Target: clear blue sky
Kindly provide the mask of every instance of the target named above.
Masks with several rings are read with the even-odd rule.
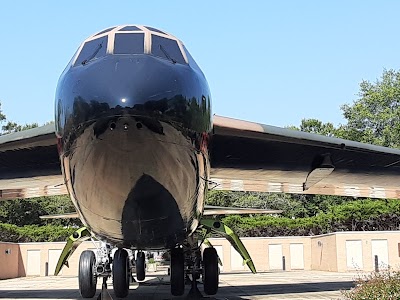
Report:
[[[344,123],[339,105],[356,101],[359,84],[363,79],[374,81],[382,74],[383,69],[400,69],[399,13],[400,1],[180,1],[66,1],[1,1],[0,24],[1,31],[0,54],[0,99],[3,111],[8,118],[19,123],[45,122],[53,119],[54,95],[58,77],[82,41],[88,36],[109,26],[123,24],[145,24],[165,30],[183,41],[206,75],[212,92],[214,113],[278,126],[298,125],[302,118],[316,118],[336,124]]]

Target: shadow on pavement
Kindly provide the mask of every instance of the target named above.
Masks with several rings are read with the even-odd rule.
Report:
[[[78,299],[80,296],[78,289],[50,289],[48,290],[0,290],[0,299]],[[100,290],[97,291],[100,292]]]
[[[336,291],[348,289],[352,288],[354,285],[353,281],[339,281],[337,282],[323,282],[283,284],[269,284],[247,285],[223,286],[219,288],[218,294],[233,294],[239,296],[256,296],[263,295],[286,294],[308,293],[311,292],[323,292]]]
[[[320,292],[337,291],[345,289],[349,289],[355,285],[352,281],[329,282],[282,284],[267,284],[228,286],[220,286],[217,296],[211,297],[206,297],[206,299],[248,299],[253,296],[274,295],[297,294],[313,292]],[[81,299],[78,289],[55,289],[51,290],[28,290],[24,291],[12,290],[0,290],[0,298],[23,299]],[[157,280],[153,280],[140,285],[137,290],[131,290],[127,299],[188,299],[184,296],[180,297],[172,297],[169,293],[169,287],[159,289],[168,283]],[[112,287],[109,287],[109,291],[112,297],[116,299],[113,294]],[[185,296],[191,288],[187,285]],[[99,295],[101,289],[98,289],[95,298]],[[202,284],[199,284],[200,291],[203,291]],[[160,284],[160,288],[153,288]]]

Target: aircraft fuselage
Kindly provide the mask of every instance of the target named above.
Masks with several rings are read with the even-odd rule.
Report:
[[[120,25],[107,32],[94,35],[84,42],[59,79],[56,95],[55,115],[60,159],[69,193],[85,225],[97,236],[120,247],[143,249],[160,249],[171,248],[182,242],[196,229],[203,210],[209,170],[208,141],[212,129],[211,98],[207,82],[203,74],[180,41],[172,36],[140,26],[123,31]],[[143,46],[141,37],[135,36],[143,34]],[[176,52],[178,48],[182,56]]]

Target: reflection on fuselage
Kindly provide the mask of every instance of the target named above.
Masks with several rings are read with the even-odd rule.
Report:
[[[56,124],[59,141],[59,151],[64,174],[70,195],[84,223],[98,236],[119,246],[147,249],[169,248],[184,241],[196,228],[203,209],[209,168],[208,143],[211,127],[211,101],[207,82],[197,65],[181,64],[144,54],[140,55],[108,55],[83,65],[74,66],[70,64],[60,78],[56,96]]]

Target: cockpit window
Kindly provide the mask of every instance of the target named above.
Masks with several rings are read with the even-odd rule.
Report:
[[[97,36],[110,31],[116,27],[110,27],[112,28],[108,28],[102,31],[95,35]]]
[[[200,69],[196,62],[191,55],[185,46],[183,44],[183,48],[186,54],[187,59],[189,64],[192,68],[200,70]]]
[[[119,33],[115,34],[114,54],[143,54],[144,52],[144,34],[142,33]]]
[[[141,31],[141,29],[140,29],[136,26],[126,26],[121,29],[118,31]]]
[[[154,32],[165,34],[166,34],[166,33],[155,28],[147,26],[143,26],[146,28]]]
[[[94,59],[96,59],[102,57],[106,55],[107,45],[107,36],[106,36],[99,38],[86,42],[82,48],[82,49],[75,63],[75,65],[84,64]]]
[[[152,40],[151,53],[156,56],[166,59],[170,60],[175,63],[176,62],[183,64],[186,64],[185,60],[181,52],[176,40],[173,40],[155,35],[152,35]]]

